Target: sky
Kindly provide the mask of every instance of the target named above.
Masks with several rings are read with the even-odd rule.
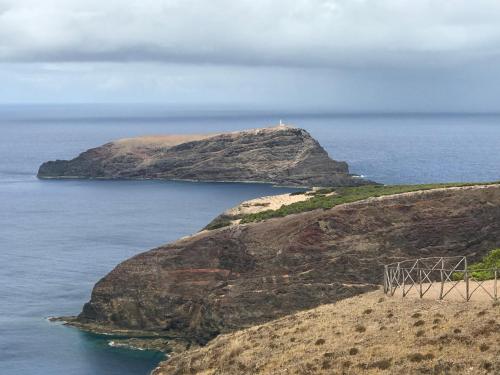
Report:
[[[494,0],[149,0],[0,0],[0,103],[77,103],[82,102],[123,103],[167,103],[171,104],[346,111],[498,112],[500,106],[500,1]]]

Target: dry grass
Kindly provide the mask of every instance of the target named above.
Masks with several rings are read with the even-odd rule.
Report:
[[[220,136],[231,137],[235,137],[239,136],[243,133],[254,134],[280,131],[289,127],[274,126],[272,127],[223,133],[190,134],[151,135],[147,135],[130,138],[119,139],[112,142],[119,152],[125,154],[131,152],[135,152],[139,149],[146,148],[167,148],[188,142],[204,140],[210,138]]]
[[[377,291],[313,309],[234,333],[220,336],[205,347],[191,350],[174,356],[155,371],[155,375],[166,374],[354,374],[500,374],[500,305],[487,302],[458,302],[389,298]]]

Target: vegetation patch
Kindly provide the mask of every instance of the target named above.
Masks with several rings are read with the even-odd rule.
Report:
[[[355,331],[359,333],[362,333],[366,331],[366,328],[362,325],[358,325],[355,327]]]
[[[207,225],[204,229],[207,230],[212,230],[217,229],[231,225],[232,221],[232,218],[222,216],[215,219]]]
[[[383,359],[371,363],[365,366],[366,369],[375,369],[386,370],[390,368],[392,364],[392,359]]]
[[[329,369],[331,368],[331,364],[330,362],[325,360],[326,361],[323,361],[321,368],[324,370]]]
[[[325,342],[325,340],[321,338],[319,339],[315,342],[315,345],[323,345]]]
[[[409,354],[408,359],[412,362],[417,362],[434,359],[434,355],[431,353],[423,354],[419,353]]]
[[[349,355],[355,355],[359,353],[359,349],[355,347],[351,348],[349,351]]]
[[[480,351],[483,352],[487,351],[490,348],[488,344],[482,343],[479,348],[480,348]]]
[[[477,280],[481,281],[494,279],[495,275],[495,269],[500,269],[500,249],[495,249],[490,251],[487,255],[482,258],[482,260],[467,267],[470,272],[470,276]],[[455,272],[452,277],[456,281],[461,280],[465,277],[463,272]]]
[[[271,218],[282,217],[292,214],[300,213],[320,209],[329,209],[340,204],[351,203],[369,198],[411,192],[429,190],[440,188],[461,187],[479,185],[476,183],[448,183],[444,184],[430,184],[408,185],[370,185],[354,187],[330,188],[317,190],[306,194],[312,196],[307,200],[293,203],[288,205],[284,205],[275,210],[267,210],[256,213],[248,214],[242,217],[241,223],[246,223],[257,222]],[[495,182],[487,184],[497,184],[500,182]]]
[[[268,202],[258,202],[254,203],[250,203],[244,204],[241,206],[246,207],[267,207],[271,204]]]

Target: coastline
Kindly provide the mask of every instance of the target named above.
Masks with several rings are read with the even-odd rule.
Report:
[[[28,118],[14,127],[4,126],[8,132],[3,140],[2,188],[5,199],[1,202],[3,216],[4,241],[7,247],[3,255],[5,269],[3,282],[7,287],[1,315],[11,322],[1,340],[6,350],[1,372],[12,373],[20,364],[29,372],[38,372],[43,367],[46,373],[66,372],[83,375],[87,366],[83,361],[87,360],[95,366],[95,373],[109,373],[111,368],[124,375],[150,373],[144,360],[128,360],[136,354],[107,349],[106,344],[111,335],[105,335],[99,340],[58,323],[48,324],[44,318],[50,315],[76,315],[87,300],[93,284],[122,261],[138,253],[197,231],[225,208],[234,206],[240,200],[279,193],[265,184],[233,186],[156,181],[145,182],[65,181],[36,181],[36,169],[42,161],[74,155],[81,150],[119,137],[133,137],[137,132],[137,122],[141,122],[141,132],[154,134],[169,131],[176,133],[194,132],[200,129],[229,128],[244,125],[200,119],[193,123],[165,120],[161,125],[148,120],[124,121],[117,126],[104,119],[98,124],[93,120],[69,121],[63,126],[53,123],[52,118],[42,125],[48,128],[42,132],[40,122],[31,120],[39,117],[39,113],[22,109],[18,117]],[[412,184],[443,181],[491,181],[499,178],[499,158],[496,148],[498,130],[490,124],[498,122],[498,118],[471,117],[462,121],[460,116],[446,117],[441,116],[392,118],[366,116],[359,118],[304,120],[304,126],[311,130],[331,155],[343,160],[353,160],[353,170],[388,184]],[[371,137],[372,122],[381,136]],[[257,125],[261,120],[249,120],[239,117],[241,121]],[[404,130],[418,123],[413,134]],[[401,140],[412,139],[412,147]],[[32,240],[25,239],[28,228]],[[425,129],[437,129],[430,135]],[[12,350],[17,357],[7,355]]]
[[[109,346],[127,348],[133,350],[146,350],[160,352],[167,356],[173,353],[181,352],[193,346],[193,341],[178,335],[166,334],[156,331],[135,330],[125,329],[89,323],[78,322],[76,316],[63,316],[61,317],[48,317],[47,319],[50,323],[54,323],[58,322],[65,326],[73,328],[91,334],[105,338],[114,344]]]
[[[162,181],[166,182],[171,181],[180,182],[201,183],[240,184],[258,184],[269,185],[276,188],[309,189],[314,187],[307,185],[289,185],[266,181],[250,180],[204,180],[192,179],[162,178],[132,177],[123,178],[123,177],[112,178],[108,177],[96,177],[74,176],[42,176],[37,174],[36,178],[40,180],[79,180],[83,181],[87,180],[98,181]],[[346,176],[362,180],[366,176],[354,174],[346,174]],[[315,187],[321,188],[324,186],[313,186]],[[373,182],[373,186],[379,183]]]
[[[177,353],[184,351],[196,344],[196,337],[159,331],[149,330],[141,330],[125,329],[108,325],[78,321],[76,316],[63,316],[48,319],[53,322],[61,322],[65,325],[90,333],[107,337],[114,340],[113,346],[128,347],[132,349],[147,350],[156,350],[166,354]],[[447,187],[407,192],[369,198],[353,202],[341,204],[329,209],[332,210],[343,210],[349,207],[353,207],[369,203],[410,197],[420,195],[432,195],[440,192],[447,191],[474,190],[479,189],[498,188],[500,184],[496,182],[488,184],[473,184],[465,186]],[[204,230],[179,239],[177,241],[188,240],[197,235],[207,235],[210,231]],[[244,226],[250,224],[234,224],[232,226]],[[302,213],[309,216],[311,211]],[[256,198],[257,201],[263,198]]]

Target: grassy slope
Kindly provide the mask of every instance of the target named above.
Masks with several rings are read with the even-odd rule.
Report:
[[[385,297],[380,291],[376,291],[292,315],[258,326],[217,337],[205,347],[191,350],[174,356],[155,371],[154,375],[179,374],[335,374],[500,374],[500,305],[491,303],[440,302],[429,300],[391,298]]]
[[[479,185],[478,183],[447,183],[445,184],[431,184],[409,185],[371,185],[355,187],[324,189],[312,193],[311,199],[284,206],[276,210],[268,210],[253,214],[244,215],[241,219],[241,223],[247,223],[265,220],[270,218],[279,217],[283,217],[292,214],[319,209],[328,209],[340,204],[356,202],[367,198],[411,192],[442,188],[470,186]],[[326,195],[331,192],[337,193],[333,195]],[[490,184],[497,184],[498,182],[487,183]]]

